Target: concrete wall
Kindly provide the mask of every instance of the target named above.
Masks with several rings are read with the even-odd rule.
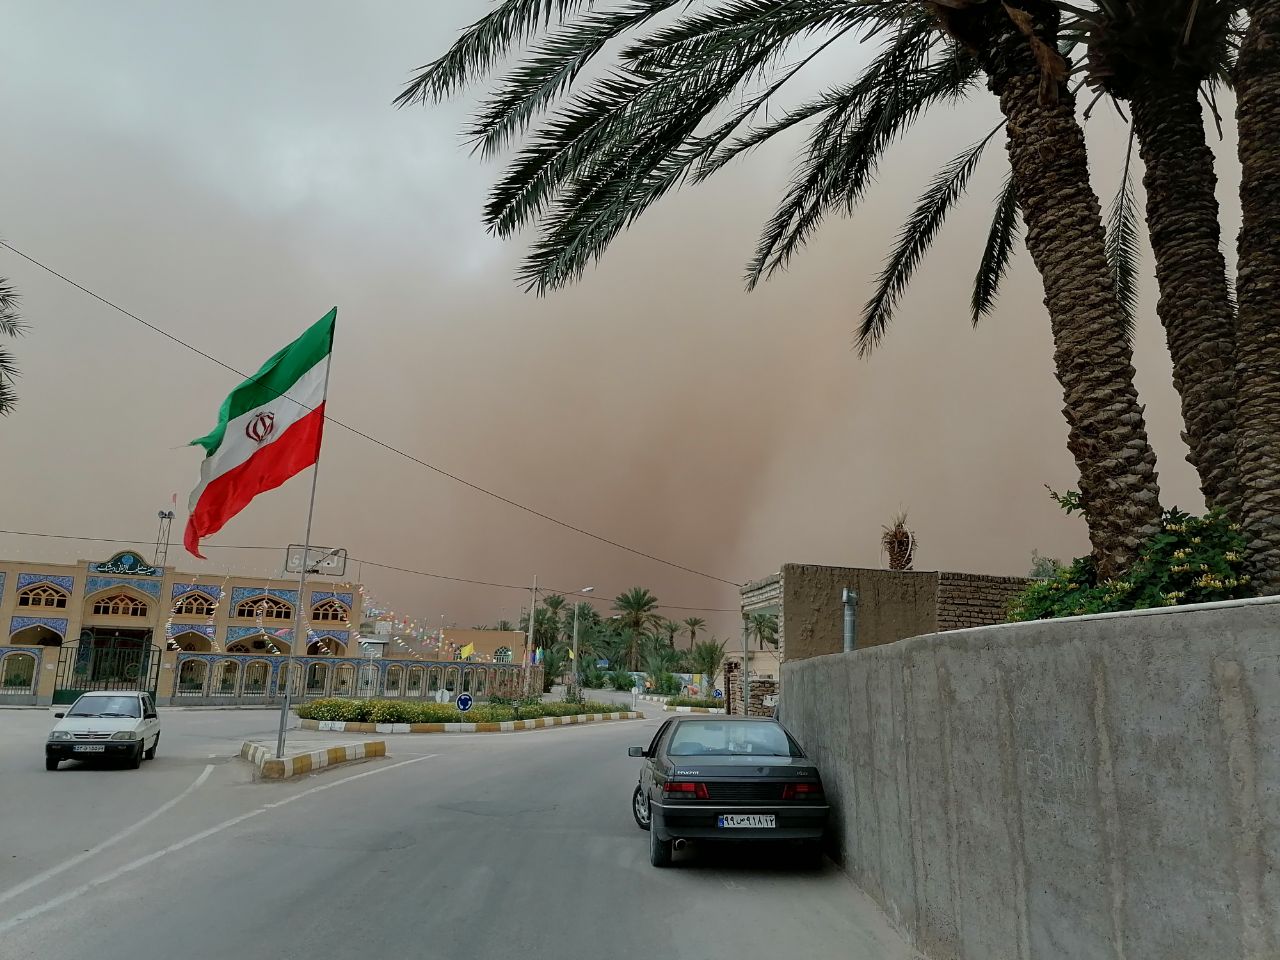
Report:
[[[785,663],[781,717],[819,763],[834,805],[835,843],[847,870],[929,957],[963,960],[1270,960],[1280,956],[1280,682],[1280,602],[1273,599],[952,631],[853,652]]]
[[[785,657],[788,661],[838,652],[843,649],[843,613],[841,601],[842,588],[849,586],[858,592],[857,644],[859,648],[874,646],[937,630],[936,599],[938,573],[923,571],[894,571],[785,563],[781,571],[783,621],[785,625]]]

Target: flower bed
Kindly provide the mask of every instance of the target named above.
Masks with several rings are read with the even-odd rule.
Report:
[[[673,707],[680,706],[696,707],[716,709],[723,709],[725,704],[723,699],[695,697],[687,696],[674,696],[667,699],[666,704]]]
[[[529,702],[518,704],[478,704],[464,714],[451,704],[423,703],[398,700],[323,698],[297,704],[296,711],[299,718],[312,720],[377,723],[479,723],[580,715],[613,713],[621,709],[615,704],[591,702],[576,703],[554,702]]]

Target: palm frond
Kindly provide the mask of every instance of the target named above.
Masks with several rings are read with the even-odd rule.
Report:
[[[987,239],[975,279],[971,304],[972,320],[975,325],[993,309],[1000,284],[1007,270],[1020,229],[1020,221],[1012,172],[1007,174],[996,205]]]
[[[857,339],[860,356],[868,354],[882,339],[893,316],[893,312],[915,271],[956,201],[962,196],[975,169],[990,141],[1004,126],[1003,121],[982,139],[968,148],[942,168],[920,198],[915,209],[898,234],[898,240],[885,267],[878,278],[875,291],[866,305]]]
[[[1114,281],[1116,294],[1124,319],[1126,337],[1132,337],[1135,324],[1135,313],[1138,299],[1136,278],[1140,256],[1138,234],[1140,222],[1134,191],[1131,167],[1135,135],[1131,126],[1121,183],[1108,212],[1105,251]]]
[[[748,289],[754,288],[761,280],[783,268],[807,240],[831,208],[842,205],[850,213],[870,183],[884,150],[925,110],[935,102],[961,97],[977,75],[978,67],[973,58],[956,44],[948,44],[944,55],[929,67],[911,62],[876,85],[865,102],[855,100],[851,112],[832,110],[817,124],[808,142],[805,160],[779,206],[766,225],[747,269]],[[928,49],[910,51],[908,60],[925,58]]]
[[[504,147],[512,135],[522,132],[537,114],[570,88],[582,68],[601,51],[608,41],[676,4],[680,0],[647,0],[629,3],[620,9],[593,13],[550,33],[500,82],[497,92],[487,99],[467,131],[477,142],[482,154],[489,157]]]
[[[590,4],[591,0],[503,0],[497,8],[470,26],[445,54],[431,63],[417,68],[419,72],[393,101],[396,106],[442,100],[468,83],[484,75],[515,45],[523,42],[554,19],[561,22],[581,8]]]
[[[12,412],[18,400],[16,391],[13,387],[13,380],[19,376],[19,371],[12,355],[4,348],[0,346],[0,415],[6,415]]]
[[[20,336],[27,331],[27,324],[20,319],[18,312],[20,300],[19,296],[6,279],[0,277],[0,334],[12,337]]]

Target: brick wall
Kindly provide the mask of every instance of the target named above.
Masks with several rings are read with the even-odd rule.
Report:
[[[937,628],[939,632],[1006,622],[1009,601],[1024,589],[1029,581],[1025,578],[946,572],[940,572],[938,576],[937,597]]]
[[[774,679],[753,677],[750,682],[749,715],[771,717],[775,714],[774,707],[765,704],[766,698],[777,695],[779,682]],[[727,673],[725,694],[729,713],[741,715],[742,711],[741,692],[737,670]]]

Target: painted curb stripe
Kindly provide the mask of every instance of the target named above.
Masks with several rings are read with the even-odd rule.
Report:
[[[249,742],[242,742],[240,757],[257,767],[263,779],[286,779],[326,767],[357,760],[386,755],[386,741],[370,741],[364,743],[324,748],[320,750],[281,759],[273,758],[267,747]]]
[[[410,733],[415,734],[456,733],[488,733],[511,732],[572,724],[637,719],[643,719],[643,713],[627,711],[605,714],[578,715],[564,717],[548,717],[516,721],[466,723],[458,722],[439,722],[419,724],[375,724],[359,722],[325,721],[303,719],[299,722],[304,729],[335,732],[352,732],[390,734]]]

